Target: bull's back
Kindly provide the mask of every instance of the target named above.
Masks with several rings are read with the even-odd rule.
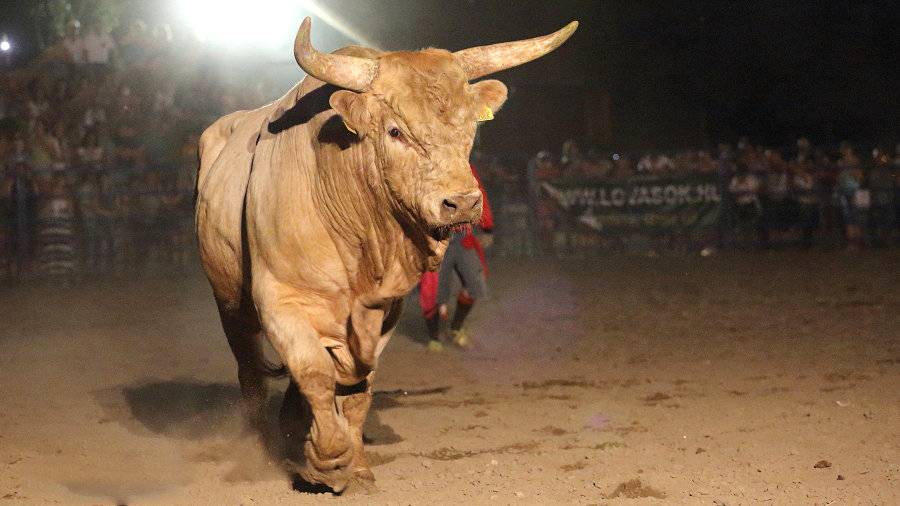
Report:
[[[200,163],[197,178],[196,227],[201,261],[218,300],[227,305],[238,306],[244,286],[244,249],[242,243],[242,220],[244,199],[252,165],[254,149],[261,128],[266,121],[272,107],[271,105],[251,111],[239,111],[220,118],[203,133],[199,141]]]

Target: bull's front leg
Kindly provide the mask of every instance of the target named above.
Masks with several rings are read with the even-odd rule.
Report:
[[[366,381],[357,387],[358,390],[345,396],[342,403],[342,411],[347,421],[349,426],[354,453],[351,465],[351,469],[355,478],[360,481],[370,483],[374,482],[375,477],[370,468],[365,453],[363,435],[365,422],[372,403],[372,381],[375,373],[370,373]]]
[[[377,360],[390,338],[402,310],[402,299],[388,301],[372,302],[367,306],[363,300],[357,300],[353,310],[351,319],[353,331],[350,337],[350,355],[343,355],[344,360],[340,360],[341,354],[336,355],[342,370],[353,371],[346,375],[352,377],[363,371],[368,371],[364,381],[356,385],[343,388],[342,412],[348,423],[354,449],[354,454],[351,466],[354,478],[367,490],[373,490],[375,477],[369,466],[365,453],[363,436],[365,422],[372,403],[372,388]]]
[[[303,479],[309,482],[327,485],[337,492],[343,490],[352,474],[350,465],[354,455],[354,447],[346,419],[338,413],[335,401],[335,369],[331,357],[321,342],[317,333],[307,319],[302,306],[294,302],[270,301],[263,299],[259,305],[261,321],[272,344],[287,366],[312,415],[312,422],[303,449],[305,460],[297,471]]]

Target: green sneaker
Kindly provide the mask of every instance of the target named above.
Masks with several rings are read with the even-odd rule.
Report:
[[[428,342],[427,349],[428,351],[434,353],[439,353],[444,351],[444,345],[439,341],[435,340],[431,340]]]
[[[461,348],[466,349],[472,347],[471,339],[465,330],[466,329],[459,329],[461,330],[451,331],[452,341],[455,345]]]

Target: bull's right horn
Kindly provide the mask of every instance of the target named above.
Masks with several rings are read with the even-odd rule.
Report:
[[[468,79],[471,80],[532,61],[554,50],[564,43],[575,31],[578,26],[578,21],[572,21],[560,30],[547,35],[530,39],[469,48],[455,52],[454,55],[467,73]]]
[[[310,40],[311,20],[307,16],[302,23],[295,38],[294,49],[295,58],[299,66],[309,75],[324,82],[343,88],[358,92],[362,92],[368,89],[377,72],[377,61],[369,59],[351,56],[325,53],[320,52],[313,47]]]

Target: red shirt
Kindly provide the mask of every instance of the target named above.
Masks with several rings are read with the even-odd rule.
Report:
[[[478,226],[485,232],[491,233],[494,226],[493,214],[489,202],[487,194],[473,164],[469,165],[482,193],[482,216]],[[474,237],[472,226],[467,226],[465,234],[461,242],[463,246],[469,249],[474,248],[480,250],[480,244],[475,236]]]
[[[494,225],[493,216],[486,192],[478,175],[474,165],[470,164],[471,170],[479,185],[482,195],[482,216],[479,225],[484,232],[491,233]],[[467,249],[475,249],[480,258],[483,269],[486,275],[488,270],[484,251],[480,243],[474,234],[472,226],[467,226],[465,234],[460,244]]]

